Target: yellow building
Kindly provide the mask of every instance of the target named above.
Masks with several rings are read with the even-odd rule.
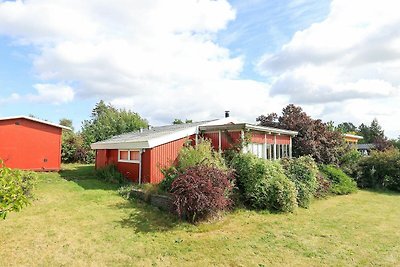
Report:
[[[349,134],[345,134],[343,135],[346,143],[352,145],[357,146],[358,141],[361,139],[363,139],[363,137],[358,135]]]

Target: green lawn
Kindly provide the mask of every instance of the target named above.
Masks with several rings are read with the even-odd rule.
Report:
[[[0,266],[16,265],[33,266],[87,265],[94,266],[165,266],[203,266],[207,265],[234,266],[251,266],[292,265],[313,266],[330,265],[334,266],[355,265],[364,266],[369,265],[400,266],[400,195],[396,194],[362,191],[349,196],[339,196],[313,202],[310,209],[298,209],[294,214],[271,214],[252,211],[240,210],[227,215],[220,220],[195,226],[180,222],[166,214],[139,202],[128,202],[117,194],[115,186],[103,183],[93,178],[93,166],[69,165],[60,173],[44,173],[40,175],[40,181],[36,190],[36,201],[18,213],[11,213],[5,221],[0,221]]]

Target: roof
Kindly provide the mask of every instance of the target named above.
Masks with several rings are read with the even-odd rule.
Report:
[[[139,131],[132,132],[119,135],[110,138],[106,140],[94,143],[91,146],[92,149],[141,149],[150,148],[176,140],[193,135],[204,129],[210,130],[217,129],[215,130],[230,129],[250,129],[278,134],[297,135],[297,132],[293,131],[279,129],[275,128],[267,127],[244,123],[236,123],[235,118],[224,118],[224,119],[204,121],[182,124],[153,127]]]
[[[370,143],[371,144],[358,144],[357,147],[358,150],[371,150],[375,148],[375,145]]]
[[[0,121],[8,120],[19,119],[24,119],[28,120],[33,121],[44,124],[59,128],[60,128],[68,130],[72,130],[71,128],[61,125],[53,123],[43,120],[27,116],[13,116],[11,117],[6,117],[0,118]]]
[[[264,132],[271,134],[279,134],[277,135],[283,134],[292,136],[296,136],[299,132],[294,131],[276,128],[271,127],[267,127],[253,124],[245,123],[240,123],[236,124],[232,124],[214,125],[201,126],[199,127],[200,131],[208,131],[229,130],[242,130],[247,129]]]
[[[137,131],[119,135],[110,138],[106,140],[94,143],[91,146],[92,149],[123,149],[128,148],[133,149],[150,148],[169,142],[195,134],[199,125],[206,125],[220,120],[211,120],[209,121],[205,121],[190,123],[179,124],[163,126],[153,127],[149,129],[144,129],[141,131]]]
[[[358,135],[350,134],[343,134],[344,137],[347,137],[357,139],[363,139],[363,137]]]

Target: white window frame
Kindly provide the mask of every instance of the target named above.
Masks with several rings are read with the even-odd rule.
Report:
[[[133,163],[140,163],[140,150],[133,149],[133,150],[122,149],[120,150],[118,150],[118,162]],[[139,160],[130,160],[130,154],[131,150],[133,152],[138,152],[139,154]],[[120,153],[121,151],[124,152],[128,152],[128,160],[124,160],[120,159]]]

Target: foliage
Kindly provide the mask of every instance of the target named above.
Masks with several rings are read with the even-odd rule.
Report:
[[[283,109],[282,116],[273,113],[266,116],[262,115],[257,118],[261,125],[266,126],[298,131],[298,135],[293,140],[293,156],[297,157],[305,155],[310,155],[319,163],[323,163],[327,164],[332,163],[337,163],[340,153],[341,148],[344,142],[340,132],[331,130],[326,123],[324,123],[320,120],[314,120],[303,111],[301,107],[291,104]]]
[[[59,124],[63,126],[69,127],[73,132],[74,130],[73,125],[73,121],[71,119],[63,118],[61,120],[60,118]]]
[[[122,184],[126,182],[127,181],[124,177],[118,170],[116,166],[112,164],[111,164],[97,170],[96,171],[96,176],[100,179],[107,182],[115,184]]]
[[[354,179],[356,179],[359,171],[359,167],[358,163],[362,157],[361,153],[359,152],[355,149],[350,149],[342,155],[339,161],[340,168],[348,175]]]
[[[400,154],[399,150],[395,149],[391,149],[383,152],[377,151],[373,151],[369,157],[362,158],[359,164],[360,166],[361,173],[358,179],[358,183],[360,187],[377,188],[385,188],[393,190],[400,191]]]
[[[333,165],[322,165],[321,164],[320,169],[322,172],[326,177],[328,179],[332,182],[331,188],[331,192],[335,194],[341,195],[353,193],[353,192],[357,191],[357,185],[355,181],[341,170],[337,167]]]
[[[163,192],[168,192],[170,189],[173,181],[178,177],[179,173],[175,166],[169,166],[171,167],[163,168],[162,167],[161,171],[164,176],[164,179],[160,182],[159,187],[159,189]]]
[[[238,153],[233,159],[230,166],[235,170],[237,185],[245,203],[249,206],[256,209],[266,209],[268,208],[279,209],[279,203],[281,203],[282,211],[284,211],[286,206],[283,202],[286,196],[290,196],[290,193],[281,190],[286,190],[291,191],[290,185],[292,184],[286,176],[282,167],[279,162],[268,161],[261,159],[250,153],[242,154],[244,153]],[[290,187],[286,189],[281,189],[280,185],[287,185]],[[272,191],[275,195],[271,196]]]
[[[199,165],[215,166],[222,169],[226,169],[224,161],[220,153],[214,151],[211,144],[211,141],[204,139],[199,139],[198,144],[194,147],[190,145],[184,146],[179,152],[178,157],[178,161],[176,167],[179,172],[182,173],[187,169],[194,166]]]
[[[317,175],[317,187],[315,192],[314,195],[317,198],[322,198],[328,196],[331,191],[332,183],[332,182],[325,177],[322,173],[318,172]]]
[[[285,212],[290,212],[294,211],[297,206],[297,194],[296,185],[285,176],[280,174],[279,176],[275,176],[271,178],[268,182],[267,190],[268,200],[268,206],[270,210]]]
[[[339,125],[335,128],[339,131],[344,134],[347,133],[352,133],[357,132],[357,128],[353,123],[349,122],[344,122],[339,124],[337,124]]]
[[[178,176],[173,182],[171,186],[171,192],[174,198],[174,205],[179,216],[185,218],[191,222],[195,222],[202,219],[205,219],[219,211],[226,209],[231,203],[230,196],[233,187],[232,183],[233,179],[233,174],[229,171],[225,171],[213,166],[198,165],[189,168],[183,173]]]
[[[139,114],[128,110],[116,108],[110,104],[106,105],[102,99],[93,109],[90,120],[84,120],[82,128],[82,134],[85,148],[89,148],[92,143],[104,140],[113,136],[124,133],[135,131],[148,126],[146,119],[141,118]]]
[[[175,124],[180,124],[191,123],[194,121],[187,119],[184,121],[180,119],[176,119],[176,117],[172,123]]]
[[[296,186],[297,192],[298,190],[297,199],[298,205],[301,207],[308,208],[310,204],[311,200],[315,193],[318,185],[317,180],[318,167],[312,157],[308,156],[301,156],[303,157],[288,159],[283,159],[281,162],[287,176]]]
[[[29,204],[33,196],[32,191],[36,182],[37,178],[36,173],[17,170],[12,170],[8,168],[3,165],[2,161],[0,161],[0,218],[5,219],[8,213],[14,211],[19,211],[25,206]]]
[[[76,133],[67,130],[63,130],[62,140],[61,159],[63,163],[92,163],[94,160],[94,152],[84,145],[84,141],[82,136],[80,133]]]

